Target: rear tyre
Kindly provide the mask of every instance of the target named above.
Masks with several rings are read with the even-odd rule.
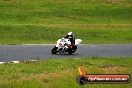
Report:
[[[58,47],[54,47],[51,52],[53,53],[51,54],[56,54],[57,52]]]

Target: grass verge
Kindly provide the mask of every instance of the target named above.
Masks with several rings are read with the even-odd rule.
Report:
[[[130,0],[38,0],[1,0],[0,3],[0,44],[20,44],[27,43],[25,44],[32,43],[55,43],[57,39],[62,37],[66,35],[67,32],[72,31],[74,32],[77,38],[81,38],[83,41],[83,43],[132,43],[132,1]]]
[[[76,77],[78,74],[78,67],[81,63],[83,66],[83,67],[86,71],[86,73],[91,74],[128,74],[132,75],[132,58],[104,58],[95,57],[91,58],[81,58],[69,59],[71,58],[65,59],[51,59],[43,60],[36,62],[29,63],[12,64],[14,63],[5,64],[1,64],[0,67],[0,87],[3,88],[45,88],[63,88],[70,88],[68,87],[75,88],[88,88],[86,87],[93,88],[130,88],[132,87],[132,83],[128,84],[89,84],[81,86],[76,83]]]

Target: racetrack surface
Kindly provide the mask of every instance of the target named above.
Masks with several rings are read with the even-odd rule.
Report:
[[[53,45],[0,45],[0,61],[10,61],[19,60],[19,61],[23,60],[40,59],[57,58],[69,58],[86,57],[132,57],[132,44],[81,44],[83,45],[79,45],[77,50],[74,54],[70,55],[66,53],[65,54],[61,54],[53,55],[51,53],[51,49],[55,46]]]

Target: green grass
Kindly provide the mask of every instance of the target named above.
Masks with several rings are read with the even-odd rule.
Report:
[[[74,32],[77,38],[81,38],[83,41],[83,43],[132,43],[132,1],[130,0],[38,0],[1,0],[0,3],[0,44],[13,44],[34,43],[55,43],[58,38],[65,36],[67,32],[72,31]]]
[[[63,88],[70,88],[68,87],[75,88],[88,88],[86,87],[93,88],[130,88],[132,87],[132,83],[128,84],[87,84],[82,86],[76,83],[76,78],[79,73],[78,72],[78,68],[80,64],[81,64],[84,69],[85,69],[87,74],[128,74],[132,75],[132,58],[100,58],[94,57],[92,58],[81,58],[69,59],[71,58],[65,59],[51,59],[43,60],[36,62],[32,62],[16,64],[11,63],[5,64],[1,64],[0,67],[0,87],[3,88]]]

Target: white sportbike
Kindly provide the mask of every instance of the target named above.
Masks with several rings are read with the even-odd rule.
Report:
[[[74,53],[76,51],[77,47],[77,45],[79,45],[80,44],[82,40],[80,39],[75,39],[75,45],[71,44],[70,40],[66,38],[62,38],[58,40],[56,46],[54,46],[54,47],[51,52],[52,52],[52,54],[60,53],[64,53],[68,52],[70,54]]]

